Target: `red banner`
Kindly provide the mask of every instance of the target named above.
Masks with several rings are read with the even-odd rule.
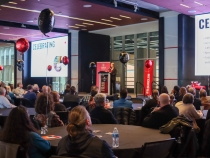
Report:
[[[100,80],[98,72],[109,72],[110,64],[110,62],[97,62],[96,65],[96,86],[100,87],[102,85],[99,85],[99,80]]]
[[[152,94],[152,89],[151,85],[152,87],[153,78],[154,62],[155,61],[151,60],[152,64],[150,65],[147,64],[147,61],[145,61],[144,68],[144,81],[145,91],[145,93],[143,88],[143,94],[146,96],[151,96]]]

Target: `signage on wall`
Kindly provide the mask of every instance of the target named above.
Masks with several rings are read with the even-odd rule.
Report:
[[[152,87],[153,78],[154,64],[154,60],[150,60],[152,61],[152,66],[150,67],[144,66],[144,80],[145,92],[143,88],[143,94],[146,96],[151,96],[152,94],[152,89],[151,85]],[[146,65],[146,60],[145,63],[144,65]]]

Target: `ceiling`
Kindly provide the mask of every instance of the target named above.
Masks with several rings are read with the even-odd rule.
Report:
[[[210,12],[210,0],[143,0],[143,1],[160,6],[174,11],[188,15],[195,15],[199,14],[208,13]]]

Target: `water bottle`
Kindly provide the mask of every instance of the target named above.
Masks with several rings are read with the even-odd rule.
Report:
[[[142,102],[143,106],[146,104],[146,100],[144,98],[143,100],[143,104]]]
[[[115,127],[112,134],[112,147],[115,148],[119,147],[119,133],[116,127]]]

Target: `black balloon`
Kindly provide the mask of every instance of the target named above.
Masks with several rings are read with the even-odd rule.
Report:
[[[22,71],[24,67],[24,61],[22,60],[17,60],[17,64],[16,64],[18,68],[19,71]]]
[[[121,52],[123,53],[120,53],[119,58],[120,62],[124,64],[128,62],[129,60],[129,54],[125,52]]]
[[[95,62],[91,62],[89,65],[90,70],[91,69],[95,69],[96,67],[96,66]]]
[[[39,16],[38,21],[38,26],[40,31],[46,36],[48,36],[45,34],[49,32],[53,29],[55,22],[54,12],[48,8],[43,10],[42,10]]]

